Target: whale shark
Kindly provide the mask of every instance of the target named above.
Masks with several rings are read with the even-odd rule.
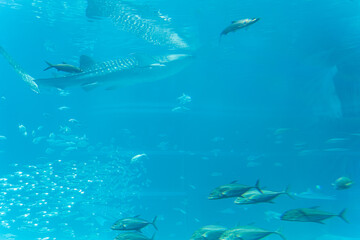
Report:
[[[191,54],[173,54],[154,56],[149,56],[137,54],[130,54],[129,56],[103,62],[95,62],[89,57],[84,55],[80,57],[80,68],[83,72],[66,75],[61,77],[47,78],[42,78],[36,79],[26,73],[14,59],[0,46],[0,52],[19,75],[30,87],[35,93],[40,93],[40,88],[45,87],[64,89],[71,87],[80,87],[87,91],[91,90],[98,87],[102,87],[109,91],[116,88],[135,84],[139,83],[155,81],[169,77],[179,72],[188,65],[193,57]]]

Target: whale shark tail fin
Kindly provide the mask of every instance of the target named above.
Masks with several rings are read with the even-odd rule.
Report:
[[[8,62],[18,74],[19,74],[23,81],[25,81],[30,87],[34,92],[39,93],[40,91],[37,84],[35,83],[35,79],[25,72],[15,60],[0,46],[0,54],[3,55]]]

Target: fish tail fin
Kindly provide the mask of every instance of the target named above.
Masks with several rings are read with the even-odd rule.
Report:
[[[218,45],[220,46],[222,37],[223,35],[223,33],[221,33],[219,37]]]
[[[156,233],[156,232],[152,235],[151,240],[154,240]]]
[[[35,79],[25,72],[15,60],[0,46],[0,54],[4,56],[4,57],[13,68],[18,75],[22,78],[22,80],[26,82],[34,92],[38,93],[40,92],[38,87],[36,83],[35,84]]]
[[[339,217],[344,221],[347,223],[349,223],[349,221],[345,218],[345,214],[347,210],[348,209],[344,209],[339,213],[338,217]]]
[[[155,216],[151,224],[152,224],[155,229],[158,230],[157,225],[156,227],[155,223],[157,219],[157,216]]]
[[[284,240],[286,240],[285,236],[282,234],[282,228],[279,228],[279,229],[274,232],[274,233],[278,235]]]
[[[43,70],[44,71],[45,71],[54,67],[53,64],[49,63],[50,62],[45,61],[48,66],[48,67]]]
[[[285,194],[291,198],[291,199],[295,199],[293,195],[291,194],[290,190],[290,186],[287,186],[283,192]]]
[[[260,183],[259,178],[256,182],[255,187],[253,188],[256,188],[260,193],[264,193],[263,192],[260,187]]]

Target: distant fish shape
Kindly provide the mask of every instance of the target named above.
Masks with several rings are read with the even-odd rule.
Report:
[[[336,180],[332,185],[336,190],[344,190],[350,188],[354,183],[350,178],[346,177],[341,177],[337,179]]]
[[[131,158],[130,162],[133,163],[137,162],[142,159],[145,158],[147,158],[147,156],[144,152],[143,154],[139,154],[134,156],[134,157]]]
[[[293,193],[293,196],[300,198],[307,199],[327,200],[336,200],[336,197],[331,195],[326,195],[321,193],[315,192],[310,189],[309,189],[305,192],[297,193]]]
[[[135,230],[140,232],[142,228],[146,227],[148,225],[153,225],[153,226],[157,231],[157,228],[155,224],[157,217],[154,218],[152,222],[149,222],[143,219],[139,218],[139,216],[134,216],[136,217],[124,218],[119,220],[114,223],[111,228],[113,230]]]
[[[335,214],[321,210],[318,209],[318,207],[314,207],[310,208],[304,208],[292,209],[285,212],[284,212],[280,218],[285,221],[289,221],[308,222],[313,222],[317,223],[324,224],[323,221],[330,218],[335,217],[335,216],[340,218],[347,223],[349,223],[347,219],[345,217],[346,209],[343,209],[339,214]]]
[[[237,31],[238,30],[249,26],[255,23],[261,19],[259,18],[251,18],[253,19],[246,18],[248,19],[243,19],[235,21],[232,21],[232,23],[222,31],[220,35],[220,40],[223,35],[227,35],[228,33]]]
[[[66,63],[58,64],[52,64],[46,61],[45,61],[48,65],[48,67],[43,70],[46,71],[52,68],[55,68],[56,70],[71,73],[81,73],[82,71],[81,69],[77,67]]]

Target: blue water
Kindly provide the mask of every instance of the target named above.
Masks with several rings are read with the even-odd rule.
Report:
[[[0,239],[113,239],[119,233],[109,229],[117,219],[138,215],[149,221],[158,215],[156,239],[189,239],[195,230],[203,226],[217,224],[228,228],[249,224],[273,231],[280,229],[287,240],[349,240],[360,239],[358,228],[360,222],[359,193],[360,97],[360,31],[360,2],[356,0],[282,1],[248,0],[202,1],[130,1],[96,0],[89,11],[87,0],[57,1],[21,0],[0,0],[0,44],[28,74],[36,79],[68,75],[55,70],[43,71],[47,61],[55,64],[65,62],[79,67],[79,56],[85,54],[100,62],[137,53],[148,55],[189,54],[195,56],[184,69],[157,81],[136,84],[111,90],[101,88],[85,91],[79,86],[64,89],[44,88],[37,95],[13,70],[4,58],[0,57]],[[263,188],[280,191],[289,186],[293,195],[302,196],[310,192],[310,196],[293,199],[281,195],[272,205],[267,203],[244,206],[234,205],[233,199],[207,200],[208,195],[215,187],[235,181],[253,186],[258,178]],[[325,220],[325,224],[281,221],[279,217],[285,210],[314,206],[336,214],[346,207],[349,225],[337,217]],[[259,22],[218,39],[221,31],[234,20],[259,17]],[[331,185],[340,176],[350,177],[355,183],[352,188],[340,192]],[[150,238],[155,231],[151,226],[144,228],[144,234]],[[137,154],[147,155],[132,161]],[[281,239],[275,235],[266,239]]]

